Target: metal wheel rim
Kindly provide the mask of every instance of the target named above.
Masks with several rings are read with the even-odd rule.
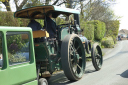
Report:
[[[85,68],[85,64],[84,66],[85,63],[83,62],[84,60],[82,59],[86,59],[83,57],[85,57],[83,53],[82,46],[78,38],[79,37],[74,37],[71,41],[70,43],[69,41],[69,56],[71,63],[70,62],[72,69],[72,70],[75,75],[75,76],[80,77],[82,76]]]
[[[99,47],[97,46],[95,50],[95,54],[93,55],[95,55],[96,63],[99,68],[101,68],[102,64],[102,53],[99,51],[101,51]]]
[[[43,82],[42,85],[47,85],[46,82]]]

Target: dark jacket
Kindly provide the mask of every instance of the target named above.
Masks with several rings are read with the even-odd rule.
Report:
[[[51,18],[47,17],[46,18],[46,22],[44,22],[46,30],[47,30],[51,38],[54,38],[56,35],[56,28],[57,28],[56,24]]]
[[[31,27],[32,29],[32,31],[36,31],[41,29],[42,28],[40,24],[41,23],[36,22],[38,21],[32,20],[31,20],[28,25],[27,27]]]

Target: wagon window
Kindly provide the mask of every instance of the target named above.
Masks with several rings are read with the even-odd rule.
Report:
[[[0,32],[0,69],[3,65],[3,60],[2,47],[2,34]]]
[[[28,32],[7,32],[7,43],[8,53],[9,65],[12,65],[22,63],[30,61],[29,60],[30,51],[29,42],[29,36]]]

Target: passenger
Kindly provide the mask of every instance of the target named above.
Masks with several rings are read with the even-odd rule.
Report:
[[[55,21],[54,21],[50,18],[52,18],[52,13],[48,13],[50,14],[47,14],[46,18],[46,22],[44,22],[46,30],[47,30],[50,36],[50,38],[56,38],[56,33],[57,35],[56,29],[57,27]]]
[[[41,23],[39,23],[33,19],[31,19],[27,27],[31,27],[32,29],[32,31],[36,31],[41,29],[43,27],[39,24]],[[44,42],[45,40],[45,38],[43,37],[39,38],[35,38],[34,41],[35,43]]]
[[[27,27],[31,27],[32,29],[32,31],[36,31],[41,29],[43,27],[39,24],[41,23],[39,23],[33,19],[31,19]]]

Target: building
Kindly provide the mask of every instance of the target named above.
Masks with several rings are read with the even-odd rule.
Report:
[[[126,29],[123,29],[119,30],[118,36],[120,36],[122,38],[128,38],[128,30]]]

